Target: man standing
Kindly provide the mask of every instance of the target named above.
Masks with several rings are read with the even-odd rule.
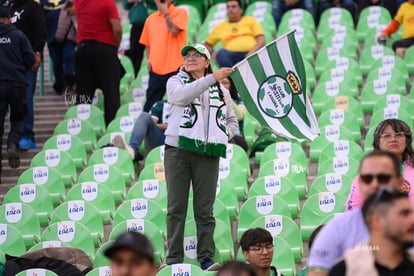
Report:
[[[15,26],[10,25],[9,14],[9,9],[4,7],[0,7],[0,99],[0,149],[2,148],[2,140],[4,129],[4,119],[10,107],[10,130],[7,141],[7,150],[9,166],[13,168],[19,167],[20,163],[19,155],[17,150],[17,146],[23,131],[24,123],[26,92],[27,85],[26,80],[26,72],[31,69],[35,62],[35,56],[29,41],[21,31],[17,30]],[[2,168],[0,163],[0,184],[1,182],[1,174]],[[0,161],[2,158],[0,150]]]
[[[265,41],[264,32],[259,22],[255,18],[248,16],[242,16],[243,11],[240,0],[227,0],[226,6],[228,19],[216,25],[206,39],[205,44],[212,56],[218,63],[220,67],[231,67],[265,45]],[[215,52],[213,47],[219,42],[221,42],[223,48]]]
[[[351,275],[355,276],[376,275],[395,275],[404,276],[413,275],[414,269],[414,256],[408,253],[406,250],[414,245],[414,224],[413,209],[407,195],[392,187],[383,187],[376,193],[370,196],[366,199],[362,208],[362,212],[364,220],[369,231],[370,238],[369,242],[360,243],[353,248],[347,251],[343,260],[336,264],[328,274],[334,276]]]
[[[118,237],[108,249],[104,253],[111,261],[112,276],[156,276],[157,269],[154,263],[154,249],[147,237],[140,233],[136,232],[126,232]]]
[[[39,3],[38,3],[33,0],[11,0],[11,23],[24,33],[29,40],[36,56],[36,62],[26,74],[26,79],[28,84],[27,88],[26,97],[27,112],[24,121],[24,128],[22,137],[19,143],[19,148],[27,150],[36,148],[35,135],[33,131],[34,125],[34,95],[36,87],[37,73],[38,68],[40,67],[44,46],[46,42],[46,26],[43,11]]]
[[[115,2],[112,0],[75,0],[74,3],[78,26],[77,39],[78,47],[75,57],[75,69],[77,101],[78,104],[92,104],[93,97],[96,89],[99,88],[103,91],[104,97],[104,112],[106,126],[113,120],[120,105],[120,99],[119,90],[121,74],[121,65],[117,55],[118,49],[122,36],[122,29],[118,12]]]
[[[273,239],[271,235],[267,230],[260,228],[256,228],[247,230],[242,236],[240,240],[240,245],[243,255],[246,260],[250,265],[255,272],[257,276],[279,276],[280,274],[271,264],[273,257],[274,247],[273,243]]]
[[[327,275],[328,271],[332,268],[336,261],[344,255],[346,251],[361,242],[369,240],[369,233],[363,219],[363,215],[361,209],[355,209],[337,216],[327,224],[324,227],[317,236],[313,244],[309,255],[308,266],[308,276],[318,276]],[[404,179],[401,174],[399,160],[394,154],[378,150],[367,154],[360,163],[359,174],[359,182],[361,193],[364,199],[378,191],[380,187],[386,185],[394,187],[401,190],[404,183]]]
[[[144,111],[148,113],[154,103],[162,99],[165,94],[167,80],[172,76],[176,74],[182,63],[181,49],[187,44],[187,34],[186,30],[188,21],[188,17],[187,13],[184,9],[178,8],[173,5],[173,0],[154,0],[157,7],[157,11],[149,16],[145,22],[141,37],[139,43],[146,45],[147,55],[147,62],[149,73],[149,79],[148,88],[146,94],[146,102],[144,106]]]

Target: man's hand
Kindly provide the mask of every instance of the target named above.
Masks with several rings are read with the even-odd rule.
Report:
[[[230,75],[233,70],[232,68],[227,67],[223,67],[213,73],[213,76],[216,81],[220,81],[226,78]]]
[[[377,36],[377,41],[380,43],[388,40],[388,36],[386,34],[382,33]]]
[[[32,71],[37,71],[40,66],[41,62],[41,54],[38,52],[36,52],[35,55],[35,62],[32,67]]]

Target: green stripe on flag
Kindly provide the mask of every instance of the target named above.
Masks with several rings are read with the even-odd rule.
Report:
[[[254,54],[254,55],[248,58],[247,60],[250,66],[252,73],[254,74],[257,81],[259,85],[260,86],[263,81],[267,79],[267,77],[262,64],[257,54]]]

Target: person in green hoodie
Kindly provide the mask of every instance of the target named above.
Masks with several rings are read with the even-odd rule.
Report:
[[[143,54],[145,49],[145,45],[140,44],[139,41],[143,29],[144,23],[149,14],[158,9],[157,8],[153,0],[123,0],[123,7],[129,12],[128,14],[129,22],[132,24],[130,32],[130,49],[125,52],[125,53],[131,60],[134,66],[135,77],[137,75],[140,69],[141,63],[143,58]]]

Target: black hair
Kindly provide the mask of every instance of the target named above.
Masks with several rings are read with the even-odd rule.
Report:
[[[222,266],[217,273],[216,276],[220,276],[223,274],[233,276],[237,276],[242,275],[240,274],[244,272],[248,274],[246,275],[252,276],[256,276],[256,275],[255,271],[251,268],[251,266],[244,262],[238,261],[229,261]]]
[[[308,244],[309,251],[310,251],[314,241],[318,234],[322,229],[324,226],[324,224],[320,225],[316,228],[315,229],[312,233],[309,239]]]
[[[408,125],[404,121],[397,119],[387,119],[379,123],[374,132],[373,145],[374,149],[379,149],[380,137],[383,133],[386,127],[389,126],[396,132],[404,132],[406,139],[406,147],[403,153],[403,162],[409,162],[411,166],[414,166],[414,152],[412,146],[412,133]]]
[[[376,150],[373,151],[364,156],[360,163],[359,170],[359,172],[364,162],[368,159],[372,157],[384,157],[388,158],[392,161],[395,174],[396,177],[400,177],[401,175],[400,161],[396,155],[390,152],[385,151],[376,149]]]
[[[230,87],[229,92],[232,99],[236,101],[239,100],[240,97],[236,88],[234,84],[234,82],[229,76],[228,78],[230,83]]]
[[[226,3],[229,2],[233,2],[233,1],[237,2],[240,8],[244,7],[242,6],[242,2],[239,0],[227,0]]]
[[[245,232],[243,234],[240,240],[240,246],[243,252],[249,251],[249,247],[261,244],[273,244],[273,238],[269,231],[266,230],[262,228],[256,228],[252,229],[249,229]]]

